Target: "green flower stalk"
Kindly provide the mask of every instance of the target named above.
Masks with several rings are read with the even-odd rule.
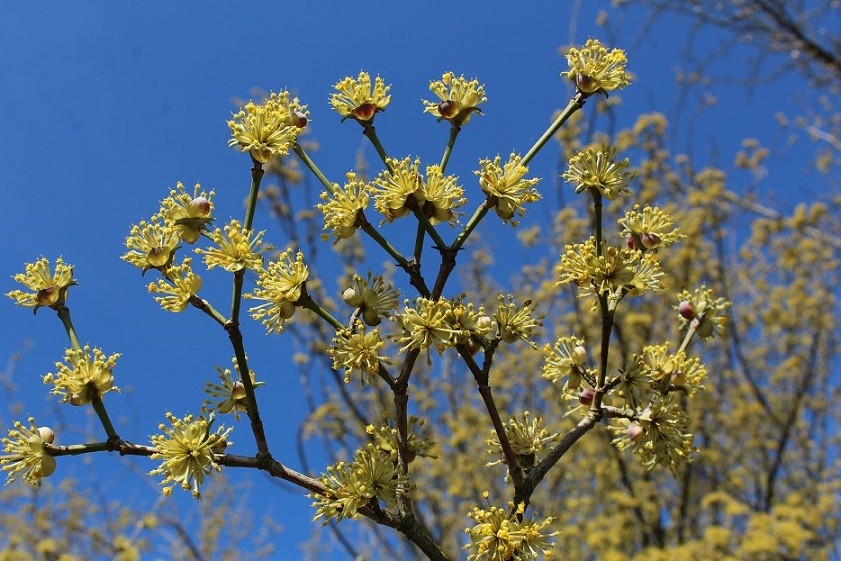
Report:
[[[26,429],[21,422],[15,421],[13,429],[9,430],[8,435],[1,440],[5,454],[0,455],[0,469],[8,474],[6,484],[14,482],[18,477],[22,477],[23,481],[35,487],[40,487],[42,478],[50,476],[56,470],[56,459],[46,452],[45,445],[53,443],[55,436],[53,431],[46,427],[37,427],[32,416],[28,420],[30,426]]]
[[[258,105],[251,101],[244,105],[239,112],[233,114],[232,119],[227,122],[232,136],[228,143],[230,147],[236,147],[250,154],[255,161],[264,164],[276,157],[287,154],[290,148],[296,141],[308,122],[308,112],[305,105],[301,105],[297,98],[291,98],[286,90],[278,93],[271,93],[265,101]]]
[[[151,283],[147,287],[148,292],[163,295],[154,297],[164,310],[176,313],[184,311],[193,296],[197,295],[202,285],[202,278],[193,272],[191,267],[192,259],[186,257],[180,265],[173,265],[166,270],[165,278]]]
[[[342,117],[342,121],[351,118],[363,124],[373,121],[376,114],[385,110],[392,98],[388,93],[391,86],[386,84],[381,77],[377,76],[372,84],[370,76],[367,72],[361,71],[356,79],[346,77],[334,85],[336,93],[332,94],[329,100],[331,105]]]
[[[77,406],[90,403],[95,399],[100,399],[106,393],[112,390],[120,391],[114,384],[113,369],[120,354],[116,353],[106,357],[100,348],[94,348],[92,354],[89,344],[80,349],[69,349],[65,351],[65,363],[56,362],[57,374],[50,373],[44,376],[43,382],[54,386],[52,393],[61,397],[63,401]]]
[[[43,257],[33,263],[25,263],[25,272],[14,275],[14,280],[26,287],[30,291],[12,290],[5,295],[13,300],[17,305],[33,308],[33,312],[37,312],[38,308],[45,306],[55,309],[64,306],[66,300],[69,287],[78,284],[73,277],[73,267],[64,263],[61,257],[56,259],[54,272],[51,272],[49,261]]]
[[[620,49],[613,49],[609,51],[597,39],[588,39],[583,48],[570,48],[566,55],[569,71],[560,73],[573,81],[577,90],[583,94],[588,95],[595,93],[602,93],[606,95],[611,91],[623,88],[630,84],[630,76],[625,69],[627,58],[625,52]]]
[[[257,282],[258,287],[252,293],[243,295],[247,299],[260,300],[265,302],[248,310],[254,320],[262,322],[268,333],[282,333],[286,322],[294,315],[296,305],[303,294],[306,281],[309,277],[309,269],[304,262],[303,252],[298,251],[293,261],[291,255],[292,251],[290,247],[281,254],[264,269],[260,270]]]
[[[211,432],[212,416],[209,420],[201,417],[194,420],[192,414],[178,420],[172,413],[167,413],[167,417],[172,427],[161,424],[159,428],[164,434],[151,436],[151,442],[156,451],[149,457],[163,460],[160,467],[150,472],[150,475],[163,475],[163,494],[170,495],[173,487],[176,483],[185,490],[189,490],[196,499],[201,499],[200,487],[206,475],[211,475],[213,471],[221,471],[215,455],[223,453],[226,447],[232,443],[226,440],[233,429],[226,429],[221,425],[215,432]]]
[[[473,172],[478,176],[481,189],[488,197],[488,206],[493,208],[499,217],[506,223],[510,222],[515,228],[519,222],[512,220],[515,215],[522,216],[526,213],[523,204],[535,202],[541,198],[537,190],[533,188],[540,180],[537,178],[523,179],[528,172],[528,168],[521,163],[522,159],[516,153],[510,153],[507,163],[503,164],[499,155],[492,160],[486,159],[480,160],[480,170]]]
[[[223,229],[217,228],[210,236],[216,246],[208,249],[195,249],[196,253],[204,255],[204,262],[209,270],[218,266],[229,272],[237,272],[246,269],[261,271],[263,260],[262,253],[272,248],[262,242],[264,230],[256,233],[242,227],[238,220],[233,219]]]
[[[425,113],[429,113],[441,120],[447,120],[454,126],[460,127],[468,122],[474,113],[482,113],[479,105],[487,101],[484,85],[480,84],[477,79],[468,80],[462,75],[457,77],[453,72],[445,72],[440,80],[431,81],[428,89],[439,98],[439,102],[422,100]]]
[[[174,228],[183,242],[192,244],[198,240],[208,224],[213,220],[212,216],[214,191],[207,192],[202,190],[199,183],[195,184],[192,195],[187,192],[182,183],[177,182],[175,189],[170,190],[170,194],[162,201],[159,213],[168,227]]]
[[[615,157],[617,152],[616,148],[606,144],[587,147],[570,158],[568,170],[563,174],[563,178],[569,182],[575,184],[575,193],[581,193],[587,190],[597,191],[608,200],[615,200],[620,194],[630,192],[628,185],[635,176],[635,172],[628,170],[630,163],[628,159],[617,161]]]
[[[330,193],[323,191],[319,197],[325,202],[315,205],[324,217],[324,230],[330,231],[322,234],[322,240],[327,241],[332,234],[334,245],[341,239],[351,238],[361,224],[359,220],[363,211],[368,207],[372,191],[372,187],[366,182],[358,180],[354,171],[346,174],[347,181],[343,188],[334,183],[334,188]]]

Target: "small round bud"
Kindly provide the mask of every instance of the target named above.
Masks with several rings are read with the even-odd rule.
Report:
[[[272,159],[272,154],[271,150],[267,149],[251,149],[250,154],[253,159],[259,163],[264,164],[268,162]]]
[[[695,312],[691,302],[687,301],[681,301],[678,307],[679,314],[685,319],[690,320],[695,317]]]
[[[586,350],[583,346],[579,345],[574,348],[572,353],[572,357],[574,361],[574,364],[579,365],[583,365],[586,358]]]
[[[640,424],[633,422],[627,426],[626,433],[629,439],[633,442],[638,442],[644,438],[645,430]]]
[[[50,455],[46,454],[41,458],[40,467],[40,477],[47,477],[51,475],[55,472],[57,465],[55,458]]]
[[[50,306],[56,303],[59,296],[59,292],[54,285],[46,288],[39,290],[36,295],[36,302],[41,306]]]
[[[354,288],[350,287],[342,292],[342,298],[344,302],[348,305],[352,307],[357,307],[363,302],[362,296],[358,294]]]
[[[443,119],[448,119],[453,117],[457,114],[458,108],[458,103],[452,100],[445,100],[440,103],[437,108],[439,113]]]
[[[301,111],[295,111],[292,115],[290,119],[290,123],[291,125],[301,129],[305,128],[308,122],[307,116]]]
[[[648,249],[652,249],[660,245],[661,241],[661,238],[655,234],[651,233],[643,233],[640,238],[641,238],[642,245]]]
[[[242,381],[237,381],[232,385],[231,394],[231,399],[238,401],[244,399],[246,396],[244,385]]]
[[[632,234],[628,234],[626,237],[626,243],[627,247],[633,250],[633,249],[637,249],[637,245],[635,240]]]
[[[279,307],[279,314],[282,319],[287,320],[291,318],[294,314],[295,310],[295,305],[291,302],[287,300],[283,300]]]
[[[591,388],[585,388],[579,392],[578,398],[579,402],[585,405],[591,405],[593,401],[595,395],[595,391]]]
[[[42,442],[48,444],[52,444],[55,438],[55,434],[53,430],[47,427],[40,427],[37,429],[37,433]]]
[[[196,211],[200,217],[206,217],[210,215],[211,209],[211,203],[204,197],[200,196],[195,198],[190,201],[190,207]]]
[[[352,114],[354,118],[360,121],[368,121],[372,120],[376,113],[377,106],[372,103],[364,103],[353,109]]]
[[[375,326],[381,323],[382,319],[373,308],[365,307],[362,313],[363,322],[370,326]]]

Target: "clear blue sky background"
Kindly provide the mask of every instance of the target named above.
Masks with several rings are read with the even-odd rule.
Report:
[[[637,41],[642,16],[632,14],[615,39],[593,24],[597,9],[609,9],[608,2],[585,2],[575,26],[570,23],[572,2],[299,2],[159,3],[87,2],[0,3],[0,200],[2,247],[0,251],[0,292],[16,288],[10,277],[41,255],[75,264],[79,286],[72,288],[69,303],[80,338],[111,353],[122,352],[115,377],[125,393],[107,397],[112,416],[125,421],[118,429],[125,438],[145,443],[168,409],[179,415],[198,410],[203,382],[214,377],[213,364],[229,365],[231,353],[225,334],[195,310],[176,315],[159,310],[135,268],[119,260],[129,226],[152,213],[176,180],[215,189],[218,219],[241,215],[249,179],[248,157],[226,146],[232,98],[247,98],[252,88],[293,90],[311,110],[311,134],[322,144],[316,160],[336,182],[352,167],[363,138],[355,122],[341,123],[326,101],[335,81],[364,69],[392,83],[392,105],[376,121],[381,138],[392,155],[418,155],[427,162],[438,161],[447,136],[447,126],[422,113],[421,98],[431,98],[427,84],[447,70],[481,78],[489,93],[484,116],[473,119],[462,135],[451,165],[475,202],[479,190],[471,172],[479,158],[528,149],[570,94],[558,46],[593,36],[627,49],[636,84],[623,93],[618,125],[631,124],[641,112],[656,110],[669,114],[677,107],[678,93],[672,82],[688,27],[681,20],[663,20],[646,40]],[[63,329],[49,309],[34,316],[3,297],[0,301],[0,362],[30,343],[13,377],[26,408],[13,414],[0,402],[3,423],[32,414],[43,424],[60,422],[41,378],[62,355],[67,342]],[[720,102],[695,124],[695,157],[728,168],[741,139],[751,135],[777,143],[781,137],[772,117],[791,103],[796,83],[778,80],[749,99],[739,87],[722,86]],[[305,415],[298,379],[287,362],[289,348],[281,338],[264,336],[259,325],[248,323],[245,334],[254,369],[270,383],[263,396],[268,433],[279,458],[295,467],[294,429]],[[313,515],[308,499],[275,488],[253,473],[251,504],[258,515],[270,511],[288,529],[275,538],[284,559],[296,559]],[[73,475],[89,485],[95,480],[107,493],[149,503],[157,497],[138,474],[155,467],[148,459],[129,460],[137,472],[123,469],[117,457],[97,456],[91,471],[81,458],[61,459],[57,476]],[[803,155],[789,150],[769,164],[773,186],[785,186],[782,207],[806,198]],[[557,152],[551,144],[532,164],[532,174],[545,178],[542,189],[553,189]],[[61,407],[59,418],[70,426],[97,428],[83,408]],[[229,278],[216,270],[204,276],[209,291],[216,284],[221,303],[228,298]],[[233,437],[237,454],[254,451],[246,423],[239,423]],[[256,228],[269,228],[268,241],[285,243],[265,212],[257,215]],[[720,67],[726,75],[744,75],[735,56]],[[59,434],[60,443],[76,442],[79,434]]]

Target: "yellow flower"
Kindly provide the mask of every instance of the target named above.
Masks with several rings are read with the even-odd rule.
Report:
[[[565,389],[573,390],[578,388],[586,371],[585,367],[586,351],[583,340],[573,336],[562,336],[555,342],[554,349],[547,344],[544,350],[546,361],[542,369],[542,377],[549,380],[553,383],[566,379]]]
[[[510,560],[525,561],[538,558],[540,554],[550,556],[554,545],[549,539],[558,533],[544,531],[554,520],[551,516],[540,522],[521,518],[525,507],[522,503],[510,514],[504,509],[497,507],[486,509],[475,507],[467,514],[475,523],[474,527],[465,529],[471,540],[463,548],[474,551],[467,557],[467,561],[506,561]],[[514,510],[512,502],[509,510]]]
[[[390,168],[383,171],[374,179],[373,185],[379,188],[374,191],[375,203],[375,208],[385,216],[385,221],[390,222],[407,214],[417,203],[417,199],[413,196],[423,188],[423,179],[419,171],[420,160],[416,158],[413,162],[409,156],[401,160],[389,158],[388,163]]]
[[[372,88],[371,79],[368,73],[361,71],[356,80],[348,76],[334,85],[338,93],[331,94],[329,102],[342,117],[342,121],[350,117],[361,123],[372,121],[377,113],[385,110],[392,98],[388,93],[391,86],[385,84],[381,77],[376,77]]]
[[[165,278],[149,284],[147,288],[150,293],[160,293],[166,296],[156,296],[155,299],[161,306],[165,310],[177,313],[184,310],[192,297],[197,294],[202,285],[201,277],[193,272],[191,268],[191,258],[185,258],[181,265],[172,266],[166,270]]]
[[[174,484],[179,484],[184,490],[192,490],[192,494],[196,499],[201,499],[200,486],[204,480],[205,475],[211,475],[213,471],[221,471],[216,459],[216,454],[221,454],[230,443],[226,440],[232,430],[221,426],[214,432],[210,432],[213,419],[208,420],[203,417],[194,420],[192,415],[188,415],[182,419],[178,419],[171,413],[167,413],[167,418],[171,424],[171,429],[162,424],[158,427],[165,434],[151,436],[151,442],[156,451],[149,457],[164,460],[160,467],[150,472],[150,475],[165,475],[162,482],[164,494],[169,494]]]
[[[445,300],[434,301],[424,298],[417,298],[415,302],[415,308],[410,307],[407,299],[403,313],[398,313],[396,319],[398,324],[402,329],[402,334],[396,338],[396,342],[403,345],[399,352],[404,352],[410,349],[427,349],[433,346],[440,352],[454,344],[454,338],[458,333],[452,326],[452,304]]]
[[[623,193],[629,192],[628,185],[635,176],[635,172],[628,170],[630,164],[628,158],[617,162],[615,158],[617,151],[615,147],[605,144],[597,146],[591,146],[584,149],[570,158],[568,171],[563,174],[564,179],[576,185],[575,193],[580,193],[586,190],[596,190],[609,200],[613,200]]]
[[[197,242],[204,228],[213,220],[212,216],[214,191],[208,192],[202,191],[199,183],[195,184],[192,195],[187,193],[182,183],[178,182],[175,189],[170,190],[170,195],[161,202],[161,207],[159,214],[163,219],[166,225],[175,229],[182,240],[191,244]]]
[[[673,222],[668,214],[659,208],[646,205],[641,211],[639,205],[635,205],[618,223],[622,229],[620,234],[626,237],[629,245],[638,249],[654,249],[660,247],[667,247],[684,237],[678,228],[671,229]]]
[[[539,178],[522,179],[528,172],[528,168],[521,164],[522,158],[513,152],[503,166],[500,156],[496,156],[494,160],[484,159],[480,161],[480,171],[473,172],[479,177],[480,185],[484,193],[489,196],[488,203],[505,222],[511,221],[512,225],[516,227],[518,223],[512,219],[515,215],[522,216],[526,213],[523,204],[534,202],[540,199],[540,195],[533,187],[539,182]]]
[[[7,436],[0,440],[4,445],[3,451],[7,454],[0,455],[0,470],[7,472],[7,484],[11,483],[21,476],[25,482],[36,487],[40,486],[42,478],[51,475],[56,470],[56,461],[54,457],[48,454],[44,448],[45,444],[51,444],[55,438],[52,430],[46,427],[36,427],[34,420],[31,416],[29,420],[30,429],[25,428],[18,420],[14,424],[14,428],[9,431]]]
[[[367,325],[375,326],[381,322],[383,317],[389,317],[397,309],[399,293],[393,284],[385,282],[382,276],[372,277],[370,271],[367,276],[353,275],[352,285],[342,292],[342,299],[350,306],[360,309],[359,315]]]
[[[446,72],[440,80],[430,82],[429,89],[439,98],[440,102],[423,100],[424,111],[435,116],[440,120],[447,120],[457,127],[467,123],[474,112],[481,113],[480,104],[487,101],[484,87],[475,79],[469,81],[465,79],[463,75],[456,77],[453,72]]]
[[[388,505],[394,504],[398,490],[408,491],[408,481],[407,476],[398,472],[389,454],[384,454],[372,444],[368,444],[363,448],[357,451],[352,462],[341,461],[327,468],[327,473],[321,477],[322,484],[327,488],[329,495],[310,495],[314,500],[313,505],[316,509],[314,520],[324,517],[326,523],[331,520],[339,521],[345,518],[356,518],[358,509],[367,504],[373,499],[384,502]]]
[[[338,331],[327,353],[333,359],[333,368],[337,370],[344,369],[345,373],[344,381],[349,384],[352,373],[359,373],[363,384],[370,383],[379,372],[380,362],[388,362],[388,356],[378,354],[384,343],[380,337],[378,328],[366,333],[364,323],[357,321],[354,331],[346,329]]]
[[[726,324],[727,318],[724,312],[731,304],[723,298],[715,298],[712,290],[703,286],[691,292],[684,290],[679,296],[681,303],[677,306],[681,323],[681,329],[684,329],[693,322],[697,323],[696,333],[702,338],[706,338],[717,335],[723,331]]]
[[[262,300],[266,303],[249,309],[252,318],[263,323],[269,333],[282,333],[286,320],[291,318],[295,310],[295,305],[302,296],[305,283],[309,276],[309,268],[304,264],[302,251],[298,251],[295,260],[291,260],[291,249],[287,249],[274,261],[270,262],[267,268],[260,271],[257,282],[258,286],[253,293],[244,295],[248,299]]]
[[[657,394],[644,411],[640,413],[636,423],[622,419],[618,426],[610,426],[615,435],[613,442],[620,449],[631,447],[639,454],[645,467],[651,469],[658,464],[668,468],[675,474],[691,457],[693,436],[688,430],[688,417],[672,395],[661,395]]]
[[[606,95],[611,91],[630,85],[630,76],[625,70],[627,59],[625,52],[620,49],[607,50],[598,40],[589,39],[582,49],[570,48],[566,56],[569,67],[569,71],[560,74],[569,77],[575,84],[579,92],[588,95],[599,92]]]
[[[231,370],[215,366],[221,382],[219,385],[211,382],[205,384],[204,392],[212,399],[203,400],[202,413],[217,411],[224,414],[233,413],[235,419],[239,420],[242,412],[247,412],[247,402],[244,384],[241,380],[233,381]],[[251,384],[255,389],[264,385],[266,382],[257,382],[254,372],[250,371]],[[235,369],[239,372],[235,358],[234,360]]]
[[[521,306],[517,306],[514,301],[513,296],[509,295],[507,299],[501,293],[498,297],[499,305],[494,316],[498,330],[498,336],[507,343],[512,343],[519,339],[523,339],[534,348],[535,344],[531,339],[537,335],[537,330],[543,323],[544,315],[532,317],[536,305],[529,300]]]
[[[25,273],[16,274],[13,278],[32,292],[26,292],[19,290],[13,290],[5,295],[14,300],[16,304],[26,307],[32,307],[35,313],[39,307],[46,306],[57,309],[64,305],[69,287],[78,284],[73,277],[73,267],[64,263],[61,257],[56,259],[55,272],[51,274],[49,261],[43,257],[34,263],[25,263]]]
[[[110,390],[120,391],[113,384],[114,380],[112,371],[120,354],[116,353],[106,357],[100,348],[94,348],[92,357],[90,346],[86,344],[81,350],[66,349],[64,359],[66,363],[56,362],[57,374],[48,373],[43,379],[44,383],[54,385],[53,394],[61,396],[63,401],[76,405],[81,405],[89,403],[95,398],[100,398]]]
[[[408,462],[412,462],[417,456],[423,457],[438,458],[429,452],[437,444],[432,440],[430,430],[425,419],[414,415],[409,415],[407,426],[407,440]],[[398,432],[391,422],[390,425],[378,427],[371,425],[366,426],[366,433],[372,436],[378,449],[390,455],[392,461],[396,461],[398,457]]]
[[[547,445],[559,439],[560,435],[556,433],[550,433],[548,429],[543,426],[542,418],[538,415],[531,419],[530,411],[525,411],[520,417],[511,417],[504,425],[505,431],[514,453],[520,457],[522,468],[533,466],[536,460],[535,455],[545,449]],[[502,457],[502,449],[495,431],[492,437],[485,442],[489,446],[488,453]],[[487,463],[488,466],[501,464],[504,460],[501,459]]]
[[[456,215],[453,210],[462,206],[467,202],[463,196],[463,189],[457,183],[458,177],[450,175],[444,175],[440,165],[432,165],[426,167],[426,179],[420,192],[416,192],[414,196],[418,201],[421,210],[433,225],[442,222],[449,222],[454,223]]]
[[[336,183],[333,193],[323,192],[319,196],[325,203],[316,205],[318,209],[324,216],[325,230],[331,230],[334,238],[334,244],[340,239],[346,239],[353,236],[358,226],[357,221],[359,217],[359,213],[365,210],[369,204],[371,187],[367,182],[356,180],[356,174],[350,171],[346,174],[347,182],[342,189]],[[325,233],[321,236],[326,241],[331,236]]]
[[[260,270],[263,262],[262,252],[271,248],[262,243],[264,232],[260,231],[255,234],[253,231],[244,229],[237,220],[231,220],[230,224],[224,225],[224,230],[218,228],[210,235],[217,247],[209,249],[195,249],[196,253],[204,255],[204,260],[208,269],[218,266],[230,272],[236,272],[245,269]]]
[[[152,268],[158,269],[162,271],[171,265],[177,250],[180,239],[176,229],[160,222],[159,217],[155,216],[148,224],[144,219],[131,228],[130,234],[124,242],[129,251],[120,258],[141,269],[143,273]]]
[[[279,93],[271,93],[260,106],[250,101],[227,122],[232,134],[228,144],[232,147],[239,147],[242,151],[250,153],[256,162],[265,163],[278,156],[286,154],[308,122],[308,112],[305,106],[300,104],[297,98],[290,99],[290,95],[286,90]]]

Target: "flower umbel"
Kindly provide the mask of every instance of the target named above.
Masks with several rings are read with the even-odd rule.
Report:
[[[382,276],[374,276],[369,272],[367,276],[354,275],[352,285],[343,291],[342,298],[348,305],[359,309],[363,321],[368,325],[374,326],[379,324],[383,317],[390,317],[398,306],[399,293],[392,283],[386,283]]]
[[[313,506],[316,510],[315,520],[323,517],[326,523],[331,520],[339,521],[345,518],[354,518],[358,516],[357,510],[374,498],[389,505],[395,501],[397,490],[408,490],[408,476],[399,473],[390,455],[382,452],[374,444],[368,444],[363,448],[357,451],[352,462],[341,461],[327,468],[327,473],[321,477],[321,481],[328,491],[329,495],[309,495],[314,499]]]
[[[586,190],[599,191],[607,200],[614,200],[622,193],[629,192],[628,185],[635,176],[635,172],[628,170],[630,163],[628,159],[616,161],[617,148],[606,144],[587,147],[570,158],[568,171],[563,174],[564,179],[576,185],[575,193],[581,193]]]
[[[171,265],[179,245],[180,238],[176,229],[163,223],[157,215],[149,223],[142,219],[137,225],[133,225],[125,241],[126,247],[130,250],[120,258],[141,269],[143,273],[152,268],[158,269],[162,271]]]
[[[249,309],[252,318],[263,323],[269,333],[282,333],[286,321],[294,315],[295,305],[302,296],[306,281],[309,277],[309,270],[304,261],[303,253],[298,251],[294,260],[291,256],[291,248],[282,253],[264,269],[260,270],[257,282],[258,287],[251,293],[243,296],[248,299],[262,300],[264,303]]]
[[[512,219],[514,215],[523,216],[525,212],[524,204],[534,202],[540,199],[540,195],[533,187],[540,181],[538,178],[522,179],[528,172],[528,168],[521,164],[522,158],[513,152],[503,166],[500,156],[496,156],[494,160],[484,159],[480,161],[480,170],[474,172],[479,178],[479,182],[483,191],[488,197],[488,203],[505,222],[511,221],[512,225],[516,227],[519,223]]]
[[[264,232],[262,231],[255,233],[251,230],[245,230],[237,220],[232,220],[222,229],[218,228],[210,235],[216,246],[208,249],[195,249],[196,253],[204,255],[204,260],[208,269],[218,266],[229,272],[235,272],[247,269],[258,271],[261,269],[263,260],[262,253],[271,247],[262,243]]]
[[[410,349],[427,349],[433,346],[441,353],[448,347],[454,345],[454,338],[458,333],[452,326],[452,304],[445,300],[435,301],[420,297],[415,300],[415,307],[409,307],[409,300],[405,301],[406,306],[403,313],[397,313],[397,322],[404,332],[396,338],[396,343],[404,345],[399,352],[404,352]]]
[[[212,216],[214,191],[207,192],[202,191],[199,183],[195,184],[192,195],[188,194],[182,183],[177,182],[175,189],[170,190],[170,194],[161,203],[159,214],[163,219],[166,225],[176,230],[182,241],[192,244],[196,242],[207,225],[213,220]]]
[[[409,156],[401,160],[389,158],[387,162],[389,168],[381,172],[373,181],[373,186],[377,188],[374,192],[375,202],[375,208],[385,216],[385,221],[390,222],[405,215],[410,212],[412,208],[416,208],[418,199],[415,195],[420,193],[423,188],[423,179],[419,171],[420,160],[416,158],[413,162]]]
[[[633,209],[628,211],[623,219],[619,219],[618,224],[622,228],[620,232],[622,236],[627,238],[629,245],[638,249],[655,249],[659,247],[667,247],[684,237],[679,228],[672,229],[673,222],[670,216],[659,208],[647,205],[640,210],[640,205],[634,205]]]
[[[174,485],[179,484],[184,490],[191,490],[194,498],[201,499],[200,486],[203,482],[205,475],[211,475],[213,471],[221,471],[215,456],[222,453],[230,443],[226,440],[232,430],[220,426],[215,432],[211,432],[212,416],[210,420],[200,417],[194,420],[191,414],[180,420],[171,413],[167,413],[167,418],[173,427],[162,424],[158,427],[165,434],[151,436],[151,442],[156,451],[149,457],[164,460],[160,467],[150,472],[150,475],[165,475],[162,482],[164,495],[169,495]]]
[[[543,425],[542,418],[538,415],[531,419],[530,411],[525,411],[520,417],[512,417],[504,424],[505,430],[513,451],[518,457],[518,462],[523,469],[534,465],[537,453],[543,451],[551,443],[561,438],[559,433],[551,433]],[[489,446],[488,453],[502,457],[502,448],[494,431],[494,436],[485,442]],[[502,458],[486,464],[490,466],[504,463]]]
[[[569,337],[563,336],[558,339],[553,348],[547,344],[544,350],[546,354],[546,361],[542,370],[542,376],[554,383],[567,378],[565,388],[571,390],[577,389],[581,384],[583,375],[586,374],[585,364],[586,356],[586,351],[583,340],[573,336]]]
[[[461,126],[468,122],[473,113],[481,113],[479,105],[487,101],[484,85],[480,84],[477,79],[467,80],[463,75],[456,77],[453,72],[445,72],[440,80],[431,81],[429,89],[439,98],[439,102],[423,100],[424,112],[429,113],[437,117],[439,121],[444,120],[450,121],[454,126]]]
[[[39,307],[46,306],[56,309],[64,305],[69,287],[78,284],[73,277],[73,267],[64,263],[62,257],[56,258],[55,272],[51,274],[49,261],[43,257],[34,263],[25,263],[25,273],[16,274],[13,278],[32,292],[26,292],[19,290],[13,290],[5,295],[14,300],[16,304],[26,307],[32,307],[35,313]]]
[[[425,419],[411,414],[408,419],[407,428],[407,449],[408,455],[407,462],[411,462],[417,457],[438,458],[428,452],[436,445],[431,438],[430,430]],[[396,462],[398,458],[398,431],[391,422],[388,426],[375,427],[369,424],[366,428],[366,432],[373,436],[377,447],[382,451],[388,454]]]
[[[640,454],[643,465],[650,469],[659,464],[675,472],[691,457],[693,435],[687,431],[688,417],[672,395],[656,395],[649,406],[639,415],[638,423],[631,423],[623,419],[618,427],[610,426],[615,435],[614,442],[621,450],[632,446],[635,452]]]
[[[630,84],[630,77],[625,68],[627,61],[626,53],[620,49],[613,49],[609,51],[597,39],[588,39],[583,48],[579,49],[573,47],[567,52],[566,57],[570,70],[560,74],[569,78],[575,83],[578,91],[586,95],[597,93],[602,93],[606,95],[611,91],[622,88]]]
[[[349,384],[352,373],[358,373],[363,384],[370,383],[380,370],[380,361],[388,363],[388,356],[378,354],[384,343],[380,337],[378,329],[374,329],[366,333],[364,323],[357,321],[354,331],[346,329],[338,331],[327,353],[333,360],[333,369],[345,369],[345,382]]]
[[[271,93],[263,103],[258,105],[250,101],[227,122],[233,136],[228,143],[230,147],[239,147],[242,151],[247,152],[259,163],[266,163],[275,157],[286,154],[306,125],[308,117],[306,106],[300,104],[297,98],[290,99],[290,95],[286,90],[279,93]]]
[[[722,298],[715,298],[711,289],[703,286],[693,292],[683,291],[679,297],[681,302],[677,308],[680,313],[681,328],[684,329],[689,325],[695,324],[698,337],[707,338],[722,332],[727,319],[724,313],[731,303]]]
[[[342,117],[342,121],[350,117],[361,123],[372,121],[377,113],[385,110],[390,101],[391,97],[388,93],[391,86],[385,84],[381,77],[377,76],[372,87],[370,75],[362,70],[356,79],[347,77],[335,84],[336,93],[332,94],[329,101],[332,106]]]
[[[467,514],[476,524],[471,528],[465,529],[471,541],[463,547],[472,551],[466,561],[524,561],[537,558],[539,554],[551,555],[554,544],[549,541],[550,537],[555,536],[558,532],[545,532],[546,528],[555,520],[551,516],[540,522],[526,519],[519,520],[525,510],[522,502],[510,516],[507,511],[496,506],[485,509],[475,507]]]
[[[494,316],[498,330],[498,335],[505,343],[512,343],[522,338],[533,347],[537,347],[531,339],[538,334],[538,329],[542,326],[545,315],[533,316],[535,304],[529,299],[520,306],[516,304],[512,295],[505,296],[499,294],[499,305]]]
[[[325,202],[316,205],[318,209],[324,216],[325,230],[330,230],[334,239],[334,244],[340,239],[346,239],[353,236],[360,224],[358,224],[359,214],[367,208],[370,199],[371,187],[367,182],[357,180],[354,171],[346,174],[347,181],[343,188],[336,185],[332,193],[322,192],[319,197]],[[325,242],[331,236],[327,232],[321,235]]]
[[[53,443],[54,435],[52,430],[46,427],[36,427],[34,420],[31,416],[28,420],[30,427],[26,429],[21,422],[15,421],[13,429],[9,430],[8,435],[1,440],[5,454],[0,455],[0,470],[7,472],[7,484],[14,482],[20,475],[26,483],[36,487],[40,486],[42,478],[51,475],[56,470],[56,460],[44,450],[44,445]]]
[[[172,266],[166,270],[165,278],[149,284],[147,288],[148,292],[160,294],[164,296],[155,296],[155,299],[161,306],[165,310],[177,313],[184,310],[193,296],[197,294],[202,285],[201,277],[193,272],[191,268],[191,258],[185,258],[182,264]]]
[[[221,383],[206,382],[204,392],[211,398],[203,401],[202,412],[207,413],[217,411],[224,414],[233,413],[235,419],[239,420],[242,413],[247,412],[247,402],[244,384],[239,380],[233,381],[231,370],[216,366]],[[250,374],[252,385],[255,389],[266,384],[264,382],[257,382],[253,370]],[[236,359],[234,365],[236,369]]]
[[[96,398],[100,399],[106,393],[111,390],[120,391],[113,384],[114,380],[112,371],[120,354],[116,353],[106,357],[100,348],[94,348],[92,356],[89,344],[80,349],[69,349],[65,351],[65,363],[56,362],[57,374],[46,374],[43,379],[44,383],[54,385],[53,394],[62,397],[62,401],[75,405],[83,405],[89,403]]]

